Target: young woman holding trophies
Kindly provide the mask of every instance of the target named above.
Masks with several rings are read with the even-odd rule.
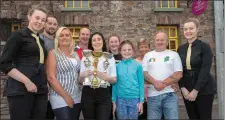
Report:
[[[107,52],[106,45],[106,43],[104,37],[101,33],[97,32],[91,35],[89,40],[88,49],[90,50],[84,50],[83,53],[84,56],[81,61],[80,78],[80,83],[84,85],[82,92],[82,95],[81,102],[84,119],[110,120],[111,108],[111,96],[109,91],[109,87],[111,83],[112,84],[116,82],[116,69],[115,60],[112,54]]]

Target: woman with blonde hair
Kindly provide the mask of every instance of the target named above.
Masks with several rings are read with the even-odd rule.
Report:
[[[180,56],[182,62],[183,68],[183,78],[179,81],[179,85],[182,94],[189,118],[190,119],[196,119],[207,120],[212,119],[212,108],[214,97],[215,92],[216,92],[214,80],[211,73],[210,72],[211,67],[213,58],[213,53],[209,45],[198,38],[198,34],[200,25],[198,20],[194,18],[189,18],[188,20],[184,22],[183,30],[184,34],[184,36],[187,41],[186,43],[179,46],[178,51],[177,51]]]
[[[74,43],[72,37],[72,35],[69,29],[65,27],[62,27],[57,30],[56,34],[55,43],[55,49],[50,51],[48,55],[47,62],[47,75],[48,81],[51,87],[50,88],[50,102],[55,113],[56,119],[57,120],[70,120],[79,119],[80,109],[81,90],[79,86],[78,77],[78,75],[80,67],[80,60],[78,56],[74,51]]]

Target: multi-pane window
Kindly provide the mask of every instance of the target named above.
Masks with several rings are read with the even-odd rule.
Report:
[[[178,1],[176,0],[159,0],[155,1],[156,3],[156,7],[159,8],[177,8],[177,5]]]
[[[157,26],[157,31],[161,31],[165,32],[168,36],[169,41],[168,48],[168,49],[176,51],[178,47],[178,30],[177,26]]]
[[[72,34],[73,39],[76,45],[79,41],[79,39],[80,29],[84,28],[88,28],[88,26],[72,26],[74,27],[71,26],[69,27],[68,27]]]
[[[90,3],[90,0],[65,0],[65,8],[90,8],[90,4],[89,6]]]

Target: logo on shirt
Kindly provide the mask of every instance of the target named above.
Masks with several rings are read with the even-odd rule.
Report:
[[[167,56],[164,58],[164,62],[170,61],[169,60],[169,58],[171,57]]]
[[[149,62],[155,62],[157,60],[155,58],[151,58],[150,57]]]

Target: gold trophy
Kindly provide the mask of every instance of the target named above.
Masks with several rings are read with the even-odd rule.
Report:
[[[110,59],[114,56],[112,54],[107,52],[103,52],[103,53],[105,60],[103,64],[104,69],[104,73],[107,73],[107,69],[110,64],[108,60],[109,59]],[[108,82],[108,84],[103,80],[101,80],[100,85],[101,87],[106,88],[108,88],[106,87],[110,84]]]
[[[92,54],[94,58],[93,67],[94,67],[93,74],[93,78],[91,84],[91,88],[99,88],[100,86],[99,81],[97,77],[97,70],[98,62],[99,62],[98,58],[102,56],[103,53],[101,52],[94,52],[93,50]]]
[[[89,58],[92,56],[91,52],[93,51],[90,50],[83,50],[83,54],[86,59],[84,60],[85,70],[89,70],[91,65],[91,62]],[[84,86],[91,86],[90,78],[88,77],[84,78],[85,80],[83,83]]]

